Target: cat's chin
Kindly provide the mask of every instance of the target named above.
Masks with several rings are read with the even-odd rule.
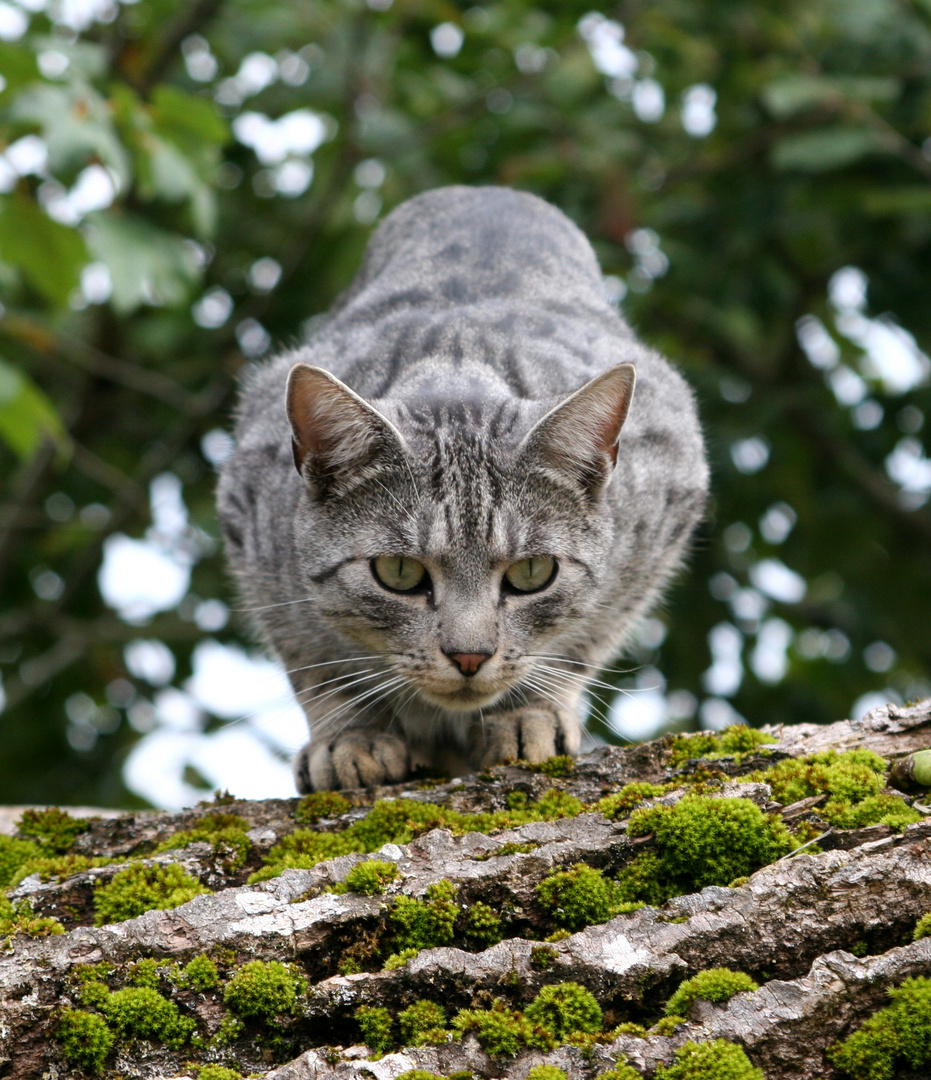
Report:
[[[504,691],[500,690],[481,690],[468,684],[456,690],[449,692],[442,692],[421,686],[417,689],[421,698],[432,705],[439,706],[447,711],[464,712],[474,711],[489,706],[499,699]]]

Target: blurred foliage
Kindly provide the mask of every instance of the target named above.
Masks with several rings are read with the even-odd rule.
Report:
[[[591,11],[591,0],[550,5],[513,0],[470,6],[443,0],[187,0],[61,5],[5,4],[0,41],[0,661],[4,701],[0,801],[129,804],[120,765],[145,726],[152,685],[128,673],[123,649],[135,638],[159,639],[173,650],[179,687],[204,629],[195,618],[200,598],[228,597],[212,504],[213,477],[202,437],[226,424],[241,363],[296,337],[351,279],[373,222],[411,194],[446,183],[501,183],[536,192],[562,208],[591,236],[611,285],[639,333],[680,364],[697,390],[714,468],[714,501],[689,569],[660,615],[633,654],[641,673],[611,680],[641,687],[662,670],[682,729],[728,717],[727,701],[751,723],[837,720],[871,690],[911,697],[929,690],[931,585],[927,376],[896,379],[875,362],[883,333],[916,368],[931,337],[931,7],[899,0],[626,0]],[[119,532],[138,537],[150,526],[150,482],[169,470],[180,480],[190,519],[191,590],[179,606],[132,625],[104,603],[96,580],[105,543]],[[774,587],[759,567],[773,558],[799,576]],[[235,619],[214,636],[233,642],[242,631]]]

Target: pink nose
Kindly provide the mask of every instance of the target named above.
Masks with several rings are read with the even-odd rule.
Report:
[[[475,674],[483,663],[490,658],[491,654],[485,653],[468,653],[461,652],[457,653],[447,653],[449,658],[459,669],[462,674],[468,676]]]

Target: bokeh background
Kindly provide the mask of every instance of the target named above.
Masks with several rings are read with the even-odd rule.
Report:
[[[927,417],[931,401],[931,6],[922,0],[626,0],[617,4],[378,0],[0,0],[0,802],[183,806],[220,787],[246,797],[293,794],[286,757],[306,735],[283,678],[251,643],[224,572],[212,499],[216,467],[225,458],[237,372],[275,347],[296,341],[352,277],[370,230],[399,201],[446,183],[509,184],[552,200],[593,239],[611,295],[640,334],[682,366],[698,394],[713,466],[714,498],[687,572],[615,671],[593,705],[592,738],[619,741],[734,722],[826,722],[931,692],[931,465]]]

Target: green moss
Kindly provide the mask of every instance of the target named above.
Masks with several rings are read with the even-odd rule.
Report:
[[[837,801],[830,801],[818,810],[819,814],[831,823],[834,827],[843,829],[858,828],[881,824],[889,826],[901,832],[909,825],[921,820],[924,816],[913,808],[908,806],[899,795],[881,793],[869,796],[854,804],[849,804]]]
[[[48,854],[64,854],[71,848],[77,836],[86,831],[91,825],[90,819],[76,818],[59,808],[53,807],[43,810],[29,809],[24,812],[17,826],[20,833],[37,841]]]
[[[8,888],[22,865],[28,860],[41,857],[43,853],[39,845],[31,841],[19,839],[4,835],[0,835],[0,889]]]
[[[293,1012],[298,996],[306,990],[306,981],[302,976],[280,962],[255,960],[248,962],[238,969],[224,989],[224,1000],[230,1010],[240,1017],[268,1022],[278,1015]]]
[[[551,874],[535,887],[542,904],[548,909],[559,926],[574,933],[589,925],[605,922],[618,914],[636,909],[640,905],[637,901],[632,903],[616,883],[604,877],[603,873],[581,862],[569,869]]]
[[[624,1063],[618,1063],[615,1067],[605,1072],[598,1075],[594,1080],[642,1080],[641,1074],[631,1066]]]
[[[886,763],[883,759],[869,750],[856,749],[841,753],[831,750],[801,758],[786,759],[765,770],[760,770],[747,774],[745,780],[763,782],[771,786],[774,798],[787,805],[809,797],[826,793],[834,800],[846,803],[855,802],[880,792]]]
[[[446,1012],[440,1005],[428,1000],[420,1000],[398,1014],[398,1020],[401,1032],[403,1045],[415,1047],[435,1042],[444,1042],[446,1038]]]
[[[472,831],[487,832],[517,827],[532,821],[551,820],[578,815],[585,808],[577,798],[552,788],[535,803],[500,811],[467,815],[432,803],[405,799],[378,800],[364,818],[338,833],[317,832],[310,829],[298,829],[273,847],[266,858],[267,866],[250,877],[250,882],[265,880],[288,868],[311,868],[321,861],[352,853],[375,851],[386,843],[403,844],[432,828],[445,827],[457,835]]]
[[[550,1033],[534,1024],[521,1012],[510,1009],[502,999],[496,999],[491,1008],[487,1010],[464,1009],[459,1012],[453,1020],[452,1027],[462,1034],[473,1032],[483,1048],[490,1054],[516,1056],[525,1046],[546,1050],[554,1048],[555,1041]]]
[[[394,1021],[389,1011],[385,1008],[378,1006],[361,1006],[355,1010],[355,1017],[361,1029],[363,1040],[372,1052],[376,1054],[386,1053],[394,1044]]]
[[[171,962],[166,960],[158,961],[153,958],[144,958],[127,965],[126,972],[129,983],[138,986],[147,986],[157,990],[160,983],[160,974]]]
[[[623,1022],[615,1027],[609,1034],[611,1038],[616,1038],[622,1035],[629,1035],[640,1038],[647,1036],[647,1028],[642,1025],[632,1022]]]
[[[491,858],[496,857],[503,857],[512,855],[529,853],[539,847],[539,844],[532,842],[521,843],[519,842],[507,842],[495,850],[475,857],[476,861],[486,861]]]
[[[918,921],[913,932],[913,940],[916,941],[926,937],[931,936],[931,910],[922,916]]]
[[[102,1017],[96,1014],[80,1010],[67,1009],[61,1015],[54,1033],[56,1039],[61,1043],[64,1056],[71,1062],[81,1067],[99,1071],[113,1046],[115,1037]]]
[[[675,1014],[671,1014],[663,1017],[648,1029],[647,1035],[666,1036],[672,1036],[678,1027],[687,1022],[686,1018]]]
[[[0,895],[0,939],[7,943],[15,934],[23,934],[34,938],[64,933],[64,928],[58,919],[51,917],[42,917],[36,916],[28,899],[14,904],[4,897]]]
[[[703,1043],[687,1042],[675,1051],[676,1063],[670,1066],[661,1067],[656,1071],[655,1080],[765,1080],[762,1070],[753,1066],[740,1046],[720,1039]]]
[[[891,1005],[874,1014],[849,1038],[829,1049],[828,1056],[837,1067],[857,1080],[892,1080],[899,1073],[898,1064],[903,1063],[921,1074],[931,1068],[931,978],[920,977],[906,980],[900,987],[889,991]]]
[[[419,1069],[412,1069],[399,1074],[396,1080],[447,1080],[440,1074],[433,1073],[427,1070]],[[469,1080],[471,1080],[471,1073],[468,1073]]]
[[[603,1025],[603,1014],[596,998],[577,982],[566,982],[543,987],[525,1011],[525,1015],[528,1020],[552,1033],[558,1042],[573,1032],[594,1033],[601,1032]]]
[[[383,970],[394,970],[402,967],[411,959],[418,955],[420,950],[413,948],[406,948],[396,953],[390,954],[385,961],[383,966]]]
[[[744,725],[733,725],[719,734],[704,732],[674,736],[670,741],[670,765],[677,769],[689,760],[699,758],[717,758],[728,756],[740,757],[752,753],[760,746],[774,741],[773,736]]]
[[[454,925],[460,909],[454,900],[459,887],[448,881],[444,880],[428,886],[425,899],[421,900],[405,896],[398,896],[388,915],[389,924],[393,927],[394,944],[398,952],[412,948],[418,950],[451,944],[454,939]]]
[[[738,877],[748,875],[792,850],[793,841],[779,818],[773,815],[767,816],[751,801],[743,798],[717,798],[701,795],[688,795],[672,806],[660,806],[634,811],[628,826],[628,835],[632,837],[654,834],[655,851],[642,853],[618,876],[625,897],[659,905],[672,897],[696,891],[708,885],[724,885]]]
[[[246,834],[250,824],[243,818],[230,812],[213,811],[203,815],[190,829],[180,831],[164,841],[157,847],[156,852],[182,849],[193,843],[202,842],[211,844],[215,856],[223,860],[224,869],[231,874],[245,863],[252,845]]]
[[[556,1066],[541,1064],[531,1067],[526,1076],[526,1080],[568,1080],[566,1072]]]
[[[154,909],[172,909],[200,895],[212,892],[177,864],[149,865],[137,863],[114,875],[109,883],[97,886],[94,897],[96,926],[132,918]]]
[[[181,1015],[176,1004],[164,997],[150,986],[123,988],[112,993],[99,1005],[110,1024],[121,1037],[144,1039],[163,1043],[174,1049],[180,1049],[189,1038],[197,1025],[193,1019]]]
[[[592,805],[591,809],[602,814],[612,820],[620,820],[628,816],[631,811],[645,799],[658,797],[675,787],[671,784],[657,785],[646,782],[630,782],[616,792],[602,798]]]
[[[53,878],[64,879],[92,868],[107,866],[124,860],[96,857],[89,857],[72,853],[63,855],[34,857],[25,860],[14,873],[9,883],[12,888],[29,876],[37,873],[43,883]]]
[[[535,970],[544,971],[548,969],[555,961],[558,955],[555,950],[546,946],[536,946],[531,949],[530,960],[531,965]]]
[[[486,948],[501,941],[503,936],[502,921],[492,907],[479,900],[469,908],[466,916],[464,933],[469,944],[481,948]]]
[[[344,881],[345,891],[371,895],[383,893],[385,886],[396,880],[400,875],[397,867],[394,863],[378,860],[367,860],[352,868],[347,874]]]
[[[716,1003],[725,1002],[738,993],[758,990],[759,986],[749,975],[726,968],[715,968],[705,970],[682,982],[665,1006],[666,1015],[687,1016],[695,1000],[702,999]]]
[[[322,818],[335,818],[347,812],[352,806],[349,800],[337,792],[325,791],[319,791],[304,796],[299,802],[294,815],[298,822],[305,825],[312,825]]]
[[[531,771],[538,772],[553,778],[561,778],[571,776],[575,769],[575,759],[569,755],[556,755],[536,764],[527,763],[525,767]]]
[[[197,1065],[193,1066],[197,1071],[197,1080],[242,1080],[242,1075],[239,1071],[216,1064],[208,1064],[206,1065]]]
[[[204,954],[200,954],[190,960],[183,969],[181,979],[182,985],[190,989],[200,992],[205,992],[219,986],[220,981],[217,967],[214,961]]]

